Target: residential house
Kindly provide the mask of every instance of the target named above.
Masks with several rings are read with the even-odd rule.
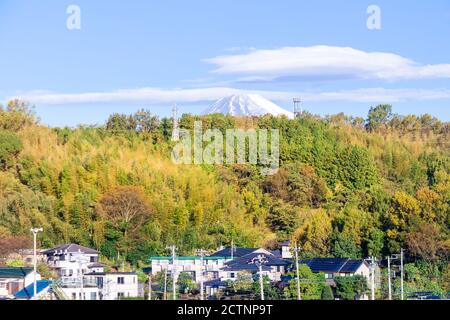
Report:
[[[226,262],[231,260],[230,257],[220,256],[207,256],[202,258],[197,256],[181,256],[175,258],[175,263],[173,263],[172,257],[151,257],[151,273],[153,277],[160,272],[164,272],[167,270],[168,274],[172,274],[173,266],[175,265],[176,274],[185,273],[190,273],[195,282],[200,282],[202,273],[203,270],[203,280],[205,281],[218,278],[220,269],[224,266]]]
[[[52,269],[56,270],[59,277],[62,278],[70,278],[81,277],[82,274],[89,272],[89,266],[97,263],[99,259],[99,252],[95,250],[75,244],[67,244],[44,251],[43,253],[46,257],[46,262]]]
[[[335,277],[342,276],[346,276],[361,275],[367,278],[369,282],[370,276],[370,269],[369,265],[365,260],[361,259],[337,258],[312,258],[314,259],[300,261],[300,263],[305,264],[314,272],[321,272],[325,274],[325,279],[331,282]]]
[[[131,297],[138,297],[138,283],[137,274],[133,272],[109,272],[105,271],[106,266],[99,262],[99,251],[75,244],[66,244],[43,252],[47,257],[46,261],[49,266],[57,271],[59,278],[55,284],[65,299],[78,300],[113,300]]]
[[[224,248],[220,248],[214,253],[208,256],[202,258],[198,256],[179,256],[175,258],[175,266],[176,274],[187,272],[191,274],[195,282],[200,282],[202,271],[203,269],[203,280],[206,281],[214,280],[219,278],[219,273],[226,263],[235,259],[259,250],[261,250],[256,248],[246,248],[232,247]],[[154,276],[160,272],[164,272],[167,271],[171,275],[174,263],[172,257],[160,257],[151,257],[151,268],[150,268],[152,276]]]
[[[226,263],[219,273],[219,277],[221,281],[225,281],[229,280],[233,281],[238,278],[239,273],[247,273],[256,274],[260,271],[256,261],[260,255],[265,261],[262,267],[262,274],[267,277],[272,281],[280,281],[283,274],[287,272],[291,262],[287,260],[278,257],[268,250],[262,249],[257,249],[255,251],[237,258]]]
[[[36,281],[41,279],[40,273],[35,273],[33,268],[17,267],[0,267],[0,297],[7,298],[11,298],[19,291],[33,283],[36,275]]]
[[[118,300],[123,298],[138,297],[138,280],[136,272],[102,272],[90,272],[83,275],[83,285],[81,289],[81,281],[67,282],[63,282],[59,285],[67,298],[73,300]]]

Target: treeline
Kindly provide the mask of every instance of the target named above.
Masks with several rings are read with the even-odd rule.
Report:
[[[204,128],[280,129],[280,170],[273,176],[262,176],[258,167],[250,165],[209,166],[177,166],[170,161],[172,119],[158,117],[143,109],[131,115],[113,114],[103,127],[52,128],[41,125],[25,103],[13,100],[8,106],[0,111],[0,238],[27,236],[31,226],[44,226],[41,245],[47,247],[70,241],[97,248],[108,258],[136,263],[145,263],[148,256],[165,254],[167,245],[176,244],[180,254],[193,254],[198,247],[213,250],[221,245],[258,246],[275,247],[276,242],[289,239],[299,243],[302,257],[327,256],[360,258],[372,255],[380,257],[399,252],[401,247],[407,250],[407,261],[412,263],[410,284],[447,291],[449,280],[448,256],[449,250],[450,176],[449,124],[427,115],[403,117],[393,114],[391,106],[383,105],[371,108],[366,119],[348,117],[342,114],[320,117],[305,112],[295,120],[270,116],[242,118],[220,115],[196,116],[184,114],[179,121],[181,128],[192,129],[194,121],[202,120]]]

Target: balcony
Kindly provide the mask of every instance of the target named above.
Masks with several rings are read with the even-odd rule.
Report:
[[[60,287],[65,288],[79,288],[81,287],[81,283],[80,278],[76,277],[62,277],[59,282]],[[87,288],[91,287],[100,287],[95,278],[84,278],[83,281],[83,287]]]

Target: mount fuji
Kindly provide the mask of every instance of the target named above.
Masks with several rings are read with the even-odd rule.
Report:
[[[290,118],[294,117],[293,113],[289,112],[263,97],[257,94],[241,94],[227,97],[220,99],[204,112],[203,114],[209,114],[220,113],[235,116],[262,116],[266,114],[270,114],[276,116],[284,115]]]

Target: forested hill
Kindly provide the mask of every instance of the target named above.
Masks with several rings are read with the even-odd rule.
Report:
[[[305,113],[295,120],[267,116],[259,118],[236,118],[220,115],[199,117],[184,114],[180,121],[181,128],[192,128],[194,120],[202,120],[204,128],[279,128],[281,132],[281,169],[273,176],[261,176],[257,167],[249,165],[217,166],[175,165],[171,160],[171,120],[158,118],[143,110],[131,115],[114,114],[103,127],[51,128],[38,124],[33,113],[21,101],[14,101],[0,111],[0,236],[5,239],[29,235],[31,226],[42,226],[41,246],[47,247],[66,242],[75,242],[100,249],[105,256],[113,259],[119,255],[132,263],[145,260],[149,255],[163,254],[167,245],[176,244],[180,254],[192,254],[196,248],[214,249],[232,242],[240,246],[272,246],[279,240],[294,239],[299,242],[302,256],[365,257],[371,255],[381,257],[405,247],[409,258],[436,265],[448,259],[450,198],[450,126],[430,116],[400,116],[392,114],[390,106],[383,105],[371,109],[366,119],[348,117],[342,114],[322,118]]]

